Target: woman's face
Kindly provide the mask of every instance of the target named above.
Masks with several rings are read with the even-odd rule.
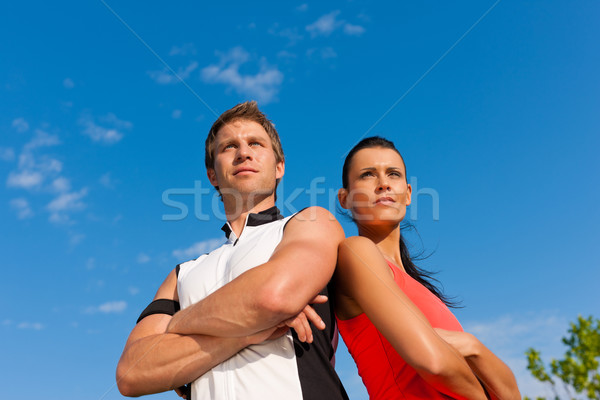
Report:
[[[410,204],[412,188],[407,182],[404,164],[400,155],[395,150],[379,147],[360,149],[352,158],[348,174],[348,188],[339,190],[338,196],[341,206],[351,211],[354,218],[359,225],[370,225],[398,223],[405,217],[406,207]]]

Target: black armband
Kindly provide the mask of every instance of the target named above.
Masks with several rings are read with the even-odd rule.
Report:
[[[180,310],[180,305],[178,301],[167,299],[157,299],[150,303],[144,310],[140,315],[136,322],[137,325],[140,321],[144,318],[150,315],[157,314],[162,314],[173,315]]]

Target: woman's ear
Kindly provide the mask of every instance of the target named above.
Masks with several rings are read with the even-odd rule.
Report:
[[[342,208],[347,209],[350,207],[346,206],[346,203],[348,195],[348,190],[344,188],[342,188],[338,190],[338,200]]]
[[[407,206],[411,204],[412,192],[412,186],[409,184],[407,184],[406,201],[405,205]]]

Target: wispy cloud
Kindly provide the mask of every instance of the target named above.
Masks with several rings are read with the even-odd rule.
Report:
[[[148,255],[144,253],[140,253],[137,257],[137,262],[141,264],[143,264],[147,263],[152,260],[151,259]]]
[[[17,118],[12,121],[12,126],[16,131],[21,133],[25,132],[29,129],[29,125],[27,121],[23,118]]]
[[[63,81],[63,86],[68,89],[70,89],[74,88],[75,85],[72,79],[68,78],[65,78]]]
[[[44,177],[41,173],[36,171],[23,170],[21,171],[14,171],[10,172],[7,181],[7,187],[17,187],[27,189],[29,189],[40,186],[43,181]]]
[[[182,114],[182,111],[178,109],[174,109],[171,115],[173,119],[180,119]]]
[[[288,40],[288,46],[293,46],[302,40],[303,36],[299,33],[297,28],[293,27],[288,27],[281,29],[279,28],[279,24],[274,24],[274,26],[269,29],[268,33],[274,36],[280,37],[284,38]]]
[[[104,303],[98,306],[92,306],[85,309],[84,312],[88,314],[93,314],[98,312],[107,314],[114,313],[120,313],[124,311],[127,307],[127,301],[112,301]]]
[[[17,169],[9,173],[6,183],[8,187],[20,188],[29,190],[39,188],[47,178],[55,177],[62,171],[62,163],[58,160],[48,156],[36,156],[34,150],[43,147],[47,147],[56,145],[61,143],[56,135],[51,135],[39,129],[35,131],[35,135],[29,142],[25,144],[19,157]]]
[[[178,83],[180,80],[167,69],[165,69],[158,71],[148,71],[149,76],[156,82],[163,85]],[[180,67],[177,71],[177,75],[183,79],[187,79],[194,70],[198,67],[198,63],[195,61],[193,61],[185,67]]]
[[[123,137],[123,131],[131,129],[133,125],[131,122],[118,119],[114,114],[110,113],[105,116],[98,118],[100,124],[96,123],[95,118],[88,113],[84,113],[79,122],[83,129],[82,133],[87,136],[88,136],[95,142],[106,144],[113,144],[119,142]]]
[[[308,4],[306,3],[301,4],[300,6],[296,7],[296,10],[300,12],[304,12],[308,10]]]
[[[354,36],[358,36],[362,35],[365,31],[365,28],[359,25],[354,25],[349,23],[345,23],[343,29],[344,33],[348,35]]]
[[[36,322],[22,322],[18,324],[15,326],[19,329],[23,329],[36,330],[38,331],[44,329],[44,325],[42,323]]]
[[[45,207],[50,213],[49,221],[57,223],[64,223],[71,222],[69,215],[70,213],[82,210],[86,205],[82,200],[87,194],[87,188],[84,188],[76,192],[72,192],[62,193],[59,195]]]
[[[112,178],[110,172],[107,172],[100,177],[99,181],[101,185],[109,189],[114,189],[115,185],[115,181]]]
[[[15,198],[10,201],[10,205],[12,209],[14,209],[17,213],[17,217],[20,219],[24,219],[31,218],[34,214],[31,208],[27,199],[23,198]]]
[[[365,32],[365,28],[359,25],[352,24],[344,20],[341,20],[337,18],[340,13],[339,9],[331,12],[320,17],[314,22],[306,26],[305,28],[310,34],[312,38],[320,36],[329,36],[336,30],[341,28],[345,34],[353,36],[360,36]]]
[[[174,250],[172,254],[176,258],[182,261],[194,259],[202,255],[215,249],[222,244],[223,244],[224,240],[222,239],[208,239],[208,240],[197,242],[187,248]]]
[[[204,81],[208,83],[219,83],[227,85],[230,89],[234,89],[237,93],[252,97],[264,104],[273,101],[278,93],[283,80],[283,74],[274,66],[269,66],[264,58],[259,61],[259,71],[255,74],[241,74],[240,67],[250,61],[250,54],[241,47],[236,47],[224,54],[219,52],[220,62],[217,64],[210,65],[202,69],[201,74]]]
[[[194,44],[192,43],[186,43],[180,46],[173,46],[169,52],[169,56],[175,56],[179,55],[183,56],[190,55],[194,55],[198,52],[197,51]]]
[[[15,158],[15,153],[13,148],[10,148],[0,147],[0,160],[5,161],[13,161]]]
[[[66,192],[70,190],[71,186],[70,181],[66,178],[61,176],[53,180],[51,185],[54,191],[62,193],[62,192]]]

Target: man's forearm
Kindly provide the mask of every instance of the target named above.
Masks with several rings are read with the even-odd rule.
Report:
[[[165,333],[148,336],[129,344],[123,353],[117,369],[117,382],[119,390],[124,396],[137,396],[167,391],[179,387],[196,379],[215,366],[226,360],[247,346],[248,342],[246,338],[226,338],[196,335],[182,335]]]
[[[227,337],[237,337],[249,335],[275,326],[283,321],[296,315],[305,307],[309,300],[296,300],[291,293],[287,299],[276,283],[272,283],[270,279],[275,274],[273,270],[281,267],[271,265],[258,267],[246,272],[231,282],[197,303],[180,311],[174,315],[166,331],[171,333],[216,335]],[[311,297],[305,296],[310,300],[316,293]]]

